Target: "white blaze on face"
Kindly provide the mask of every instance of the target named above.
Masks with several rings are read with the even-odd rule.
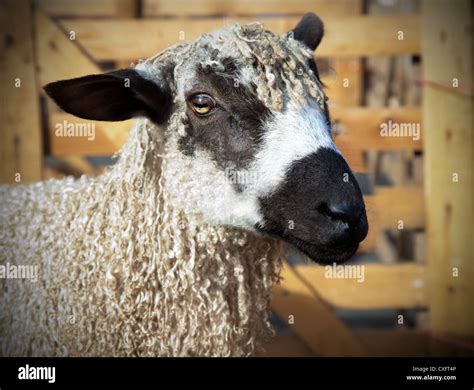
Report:
[[[290,103],[285,111],[281,113],[276,113],[270,121],[264,125],[263,134],[263,141],[259,151],[249,169],[234,173],[235,183],[242,185],[243,190],[240,194],[232,190],[232,195],[219,201],[229,205],[225,209],[226,218],[232,216],[234,220],[250,222],[247,226],[239,225],[252,229],[256,223],[263,225],[263,217],[259,209],[259,197],[267,196],[276,190],[285,181],[287,173],[292,164],[316,152],[321,148],[329,148],[339,153],[331,138],[326,116],[319,106],[311,101],[307,106],[299,107],[294,104]]]
[[[258,178],[253,191],[259,196],[266,196],[275,191],[284,180],[288,170],[293,163],[307,156],[316,152],[321,148],[329,148],[338,151],[330,136],[329,126],[323,111],[313,101],[306,106],[298,107],[290,102],[285,112],[275,114],[271,121],[264,126],[264,140],[261,149],[257,154],[251,169]]]

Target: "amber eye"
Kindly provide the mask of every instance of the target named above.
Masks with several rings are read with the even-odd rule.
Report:
[[[213,111],[216,106],[216,101],[209,95],[200,93],[192,96],[188,99],[188,105],[196,114],[200,116],[204,116],[209,114]]]

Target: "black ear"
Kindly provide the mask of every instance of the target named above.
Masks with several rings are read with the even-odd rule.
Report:
[[[322,21],[316,14],[312,13],[306,13],[296,27],[292,30],[294,39],[295,39],[303,43],[308,47],[313,50],[317,48],[324,34],[324,25]]]
[[[170,91],[143,77],[135,69],[124,69],[104,74],[91,75],[73,79],[54,82],[46,85],[44,89],[60,108],[69,113],[85,119],[105,121],[120,121],[139,116],[144,116],[159,124],[165,122],[172,107],[172,99]]]

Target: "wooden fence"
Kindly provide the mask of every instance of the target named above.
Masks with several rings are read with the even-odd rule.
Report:
[[[376,249],[380,233],[385,230],[397,230],[401,220],[405,229],[428,229],[428,249],[423,264],[365,265],[365,283],[350,279],[325,279],[323,267],[314,265],[284,266],[282,283],[274,289],[272,308],[284,320],[292,318],[291,326],[296,336],[281,337],[275,354],[314,354],[324,356],[354,356],[408,354],[452,354],[469,353],[446,340],[474,337],[474,307],[469,301],[474,295],[471,222],[473,218],[472,203],[472,98],[448,87],[438,88],[427,82],[423,84],[423,107],[375,108],[362,105],[363,75],[362,58],[383,55],[417,54],[422,58],[424,80],[434,80],[446,85],[457,77],[463,85],[472,85],[472,58],[468,55],[472,41],[469,28],[471,7],[470,1],[459,1],[456,8],[448,1],[423,1],[421,13],[405,15],[364,15],[362,0],[325,1],[321,0],[280,1],[170,0],[129,0],[75,1],[41,0],[34,2],[10,0],[2,3],[2,40],[5,44],[2,59],[2,97],[5,104],[2,112],[1,181],[13,183],[20,173],[22,183],[38,180],[57,174],[42,164],[45,153],[64,160],[84,173],[94,174],[96,170],[83,156],[113,155],[126,140],[131,123],[95,123],[96,138],[92,143],[85,138],[55,137],[55,124],[68,120],[74,123],[87,122],[60,111],[44,98],[41,86],[52,81],[101,72],[101,64],[112,61],[117,67],[126,66],[172,45],[233,22],[263,21],[268,29],[281,33],[290,30],[305,12],[314,11],[323,18],[326,28],[325,38],[315,54],[329,59],[334,72],[323,79],[327,87],[332,117],[344,131],[334,139],[355,171],[370,173],[364,155],[366,151],[399,150],[424,152],[424,186],[375,187],[371,195],[366,196],[370,232],[361,249],[368,252]],[[431,335],[414,332],[353,333],[334,314],[333,307],[354,309],[383,308],[405,309],[428,308],[431,316]],[[380,136],[380,124],[389,120],[399,123],[420,123],[422,138],[418,140]],[[452,182],[453,172],[458,174],[460,182]],[[443,341],[436,341],[435,335],[443,335]],[[458,276],[453,277],[453,267],[458,269]]]

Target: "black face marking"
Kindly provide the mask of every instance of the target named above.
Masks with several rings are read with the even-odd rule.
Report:
[[[352,255],[357,248],[359,242],[365,238],[368,228],[363,198],[357,182],[346,162],[338,153],[331,149],[324,148],[294,163],[287,173],[285,182],[273,193],[267,197],[259,199],[260,207],[264,221],[264,227],[260,226],[255,227],[261,231],[278,236],[297,246],[300,250],[319,262],[343,261]]]
[[[192,155],[197,147],[203,148],[209,152],[216,163],[223,169],[229,168],[234,169],[244,169],[253,159],[261,143],[263,123],[270,118],[271,112],[257,97],[255,85],[242,85],[237,82],[238,68],[235,61],[231,58],[226,58],[222,60],[226,70],[225,73],[215,71],[212,67],[198,67],[196,74],[197,82],[187,94],[189,96],[199,93],[207,93],[217,101],[217,106],[211,115],[199,117],[188,108],[187,115],[187,120],[185,124],[186,135],[179,140],[180,150],[187,155]]]
[[[193,130],[192,126],[189,125],[189,121],[188,117],[186,117],[183,122],[184,128],[185,126],[186,135],[182,137],[178,140],[178,147],[181,152],[185,155],[187,156],[191,156],[194,154],[195,148],[192,131]]]

